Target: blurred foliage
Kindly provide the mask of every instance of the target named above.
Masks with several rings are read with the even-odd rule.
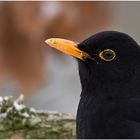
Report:
[[[8,97],[1,97],[0,95],[0,137],[1,139],[12,138],[29,138],[27,139],[36,138],[50,138],[48,139],[55,138],[74,138],[76,137],[76,133],[75,116],[54,112],[36,111],[36,110],[32,108],[28,108],[27,106],[23,104],[23,95],[20,95],[18,99],[17,100],[13,100],[12,96]]]

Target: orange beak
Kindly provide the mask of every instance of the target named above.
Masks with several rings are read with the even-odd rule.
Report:
[[[79,59],[83,60],[87,58],[91,59],[93,58],[86,53],[87,52],[81,51],[78,47],[78,46],[75,42],[63,39],[57,38],[49,38],[51,39],[47,39],[45,42],[50,46],[60,51],[65,53],[66,54],[70,55]]]

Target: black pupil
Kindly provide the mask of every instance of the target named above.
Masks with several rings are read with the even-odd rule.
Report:
[[[105,51],[103,54],[103,57],[106,59],[112,59],[114,56],[113,52],[109,51]]]

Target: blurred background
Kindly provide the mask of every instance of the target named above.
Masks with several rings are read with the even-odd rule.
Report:
[[[81,88],[79,80],[77,64],[75,59],[47,46],[44,42],[47,38],[56,37],[68,39],[79,42],[97,32],[105,30],[115,30],[125,32],[131,35],[138,42],[140,42],[140,20],[139,16],[140,12],[140,2],[83,2],[77,2],[71,1],[68,2],[56,1],[20,2],[1,2],[0,3],[0,96],[4,96],[11,95],[15,97],[19,96],[21,93],[25,95],[25,102],[28,106],[43,110],[54,110],[67,113],[76,113],[77,108],[80,97]]]

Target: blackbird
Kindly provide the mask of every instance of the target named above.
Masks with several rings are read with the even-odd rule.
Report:
[[[55,48],[76,58],[78,62],[81,85],[82,89],[80,101],[77,114],[77,118],[76,122],[77,128],[77,139],[98,138],[140,138],[140,48],[138,44],[127,34],[115,31],[105,31],[96,34],[92,36],[80,43],[76,43],[68,40],[56,38],[52,38],[45,41],[51,46]]]

